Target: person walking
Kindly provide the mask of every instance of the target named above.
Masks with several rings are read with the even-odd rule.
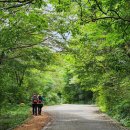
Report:
[[[37,111],[38,103],[38,98],[36,94],[34,94],[32,98],[32,111],[33,115],[37,115]]]
[[[41,113],[43,105],[43,98],[40,94],[38,97],[38,114],[41,115]]]

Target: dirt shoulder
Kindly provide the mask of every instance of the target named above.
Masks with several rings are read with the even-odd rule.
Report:
[[[19,126],[12,130],[41,130],[51,119],[51,117],[48,113],[42,112],[42,114],[37,116],[33,116],[26,121],[25,123],[20,126]]]

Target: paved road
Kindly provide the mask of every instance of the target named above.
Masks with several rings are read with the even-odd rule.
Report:
[[[100,113],[98,109],[95,105],[73,105],[65,104],[67,105],[51,106],[46,108],[45,111],[50,113],[51,114],[53,118],[52,123],[43,129],[44,130],[129,130],[127,129],[122,127],[117,123],[104,114]]]

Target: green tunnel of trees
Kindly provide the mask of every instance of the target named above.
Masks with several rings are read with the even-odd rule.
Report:
[[[11,104],[29,103],[33,93],[41,94],[46,97],[46,104],[73,103],[96,103],[102,111],[106,112],[126,125],[130,127],[130,1],[126,0],[4,0],[0,2],[0,103],[0,109]]]

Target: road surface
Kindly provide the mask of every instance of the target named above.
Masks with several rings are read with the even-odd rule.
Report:
[[[67,104],[63,105],[60,105],[47,107],[44,111],[50,113],[52,116],[52,122],[41,130],[128,130],[128,129],[121,126],[120,124],[113,120],[109,117],[104,114],[100,113],[98,108],[94,105],[74,105]]]

